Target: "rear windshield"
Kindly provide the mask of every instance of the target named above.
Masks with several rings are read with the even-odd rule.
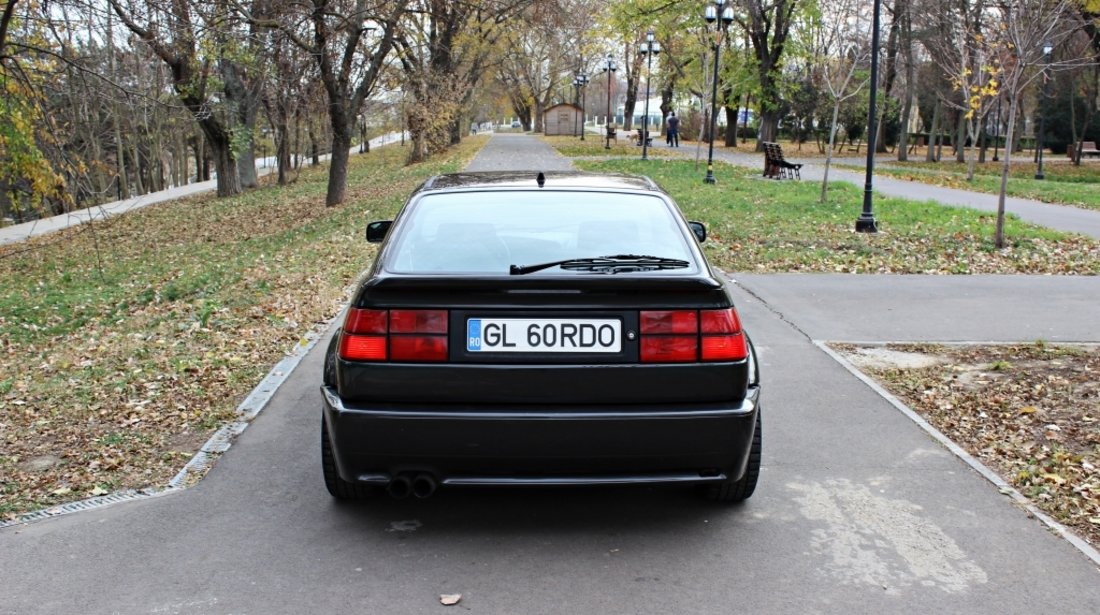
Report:
[[[588,192],[476,192],[427,195],[411,205],[405,213],[399,235],[393,238],[387,269],[400,273],[508,273],[510,265],[528,265],[575,258],[586,258],[624,254],[645,255],[683,260],[692,264],[687,268],[660,272],[664,274],[693,273],[698,271],[694,257],[672,207],[659,197],[635,194]],[[555,267],[546,270],[543,274],[561,274],[562,270]]]

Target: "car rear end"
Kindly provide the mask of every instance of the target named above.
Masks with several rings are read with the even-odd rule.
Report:
[[[447,485],[665,483],[729,483],[743,477],[757,437],[759,389],[752,349],[724,281],[713,275],[691,240],[685,245],[693,264],[680,270],[608,274],[547,272],[523,277],[485,271],[459,273],[401,271],[399,253],[385,250],[357,293],[334,344],[323,390],[326,440],[339,479],[355,485],[394,485],[395,480]]]

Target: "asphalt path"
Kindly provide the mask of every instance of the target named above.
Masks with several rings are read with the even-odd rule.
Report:
[[[969,276],[965,278],[902,276],[738,276],[738,309],[760,349],[764,386],[764,461],[757,494],[743,505],[725,507],[702,502],[685,489],[444,490],[431,499],[338,504],[325,493],[320,471],[318,390],[324,341],[305,358],[259,417],[200,483],[183,491],[0,530],[0,613],[426,613],[453,610],[476,613],[857,613],[920,612],[973,613],[1100,613],[1100,573],[1087,557],[1032,518],[819,348],[813,340],[968,339],[1100,341],[1097,325],[1084,306],[1098,298],[1096,278]],[[537,139],[497,135],[470,167],[505,168],[500,156],[545,170],[554,161]],[[1037,317],[1058,323],[1052,329],[1019,327]],[[457,607],[440,606],[439,595],[463,594]],[[988,317],[959,317],[960,309]]]

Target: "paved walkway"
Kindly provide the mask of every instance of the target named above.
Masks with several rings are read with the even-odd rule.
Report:
[[[318,344],[203,482],[182,492],[0,530],[0,613],[302,613],[306,612],[423,613],[439,609],[439,594],[462,593],[461,609],[475,613],[729,613],[732,605],[748,613],[1050,613],[1094,615],[1100,611],[1100,576],[1093,561],[1038,523],[812,342],[819,340],[1100,339],[1093,311],[1100,284],[1098,277],[972,276],[737,275],[737,306],[760,351],[764,384],[764,458],[760,487],[748,503],[730,508],[705,505],[681,489],[646,489],[443,491],[429,501],[381,499],[364,505],[339,505],[325,493],[320,473],[318,384],[325,341]],[[560,160],[532,137],[495,137],[469,168],[550,168]]]

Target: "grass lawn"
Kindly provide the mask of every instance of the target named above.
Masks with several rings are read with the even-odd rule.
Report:
[[[674,196],[687,216],[707,224],[709,236],[704,248],[714,264],[728,271],[972,274],[980,273],[1100,274],[1100,244],[1092,239],[1036,227],[1010,216],[1006,221],[1007,249],[997,251],[992,244],[995,220],[992,214],[922,202],[880,197],[874,203],[881,231],[876,234],[855,233],[853,228],[862,204],[862,190],[844,183],[831,186],[828,204],[818,203],[820,187],[816,182],[780,182],[760,179],[757,170],[720,164],[715,166],[716,186],[702,184],[706,164],[675,160],[644,160],[634,159],[578,160],[575,164],[581,169],[649,175]]]
[[[153,206],[0,249],[0,518],[54,504],[123,489],[165,484],[216,428],[234,418],[235,407],[287,350],[340,309],[350,284],[370,263],[374,249],[362,236],[368,219],[391,218],[415,186],[434,173],[459,171],[486,141],[476,136],[431,163],[407,167],[402,163],[407,150],[394,145],[351,157],[347,204],[330,209],[323,206],[328,166],[304,169],[295,183],[284,188],[268,185],[233,198],[219,199],[211,194]]]

